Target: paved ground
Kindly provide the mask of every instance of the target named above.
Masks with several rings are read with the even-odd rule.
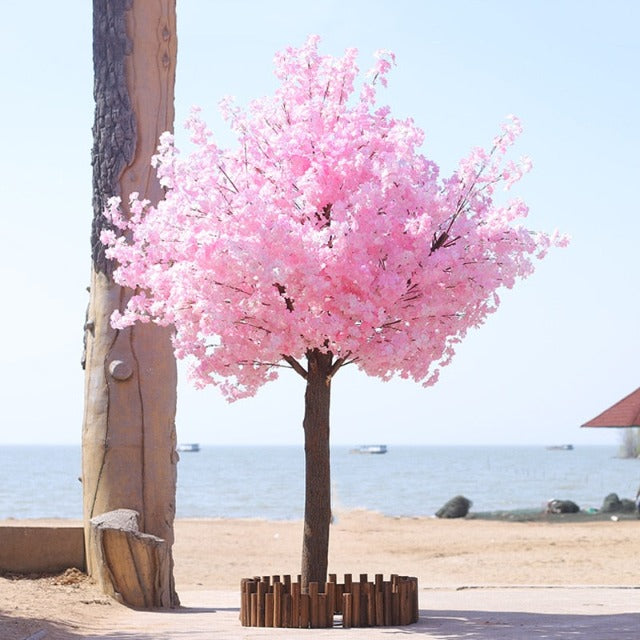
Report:
[[[420,593],[420,621],[412,626],[344,630],[340,628],[306,630],[251,628],[241,627],[238,621],[238,594],[230,591],[204,591],[180,592],[183,608],[174,612],[148,612],[125,610],[108,635],[85,636],[113,640],[198,640],[202,639],[247,640],[266,638],[332,640],[360,639],[375,640],[414,635],[425,639],[504,640],[544,639],[549,640],[589,639],[600,640],[637,640],[640,636],[640,588],[584,587],[500,587],[502,588],[423,589]]]

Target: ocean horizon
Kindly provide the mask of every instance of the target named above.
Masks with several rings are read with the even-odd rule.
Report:
[[[344,510],[365,509],[391,516],[432,516],[448,499],[462,494],[473,502],[472,512],[524,510],[542,510],[549,499],[567,499],[575,502],[583,509],[598,509],[608,493],[617,493],[620,498],[634,498],[640,482],[640,460],[618,458],[616,446],[584,446],[569,450],[550,450],[542,446],[412,446],[389,445],[387,454],[353,454],[350,446],[335,446],[331,448],[333,512],[338,516]],[[304,487],[304,452],[301,446],[226,446],[202,445],[199,452],[181,452],[178,470],[176,517],[181,518],[258,518],[276,520],[297,520],[303,517]],[[2,445],[0,449],[0,518],[82,518],[81,449],[79,445]]]

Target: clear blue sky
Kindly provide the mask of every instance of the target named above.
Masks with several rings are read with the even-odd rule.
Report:
[[[519,114],[526,129],[516,151],[533,157],[534,169],[517,188],[531,206],[530,227],[546,230],[557,228],[573,236],[571,247],[548,256],[532,277],[504,296],[502,308],[479,330],[470,335],[435,387],[426,389],[408,382],[381,383],[347,368],[334,381],[332,437],[334,443],[517,444],[618,444],[618,432],[578,429],[579,425],[640,385],[639,204],[640,97],[638,83],[640,4],[634,0],[415,1],[411,0],[290,1],[178,0],[178,56],[176,103],[178,140],[184,140],[182,125],[192,104],[200,104],[221,141],[227,140],[215,107],[222,96],[232,93],[242,103],[273,90],[272,56],[287,44],[301,45],[309,33],[321,34],[323,52],[338,54],[351,45],[360,49],[361,67],[368,68],[374,49],[393,49],[398,63],[381,98],[399,116],[412,116],[427,134],[424,152],[449,172],[472,145],[489,143],[506,113]],[[0,36],[2,59],[0,190],[2,197],[0,273],[2,288],[0,371],[0,443],[80,443],[84,375],[79,365],[89,272],[92,96],[91,3],[87,0],[44,1],[4,0]],[[179,390],[178,439],[206,443],[300,443],[304,385],[296,375],[285,373],[279,381],[263,388],[256,398],[228,406],[214,389],[196,393],[182,380]]]

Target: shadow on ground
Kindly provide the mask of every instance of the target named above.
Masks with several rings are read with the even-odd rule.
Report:
[[[362,639],[413,636],[439,640],[573,640],[578,638],[593,640],[637,640],[639,636],[640,614],[630,613],[598,615],[577,615],[465,610],[421,610],[419,623],[403,627],[381,627],[344,630],[340,628],[311,630],[248,628],[236,623],[229,625],[228,614],[236,615],[237,609],[203,609],[195,607],[166,612],[166,616],[178,615],[182,618],[179,630],[140,629],[144,620],[137,620],[136,629],[93,632],[84,632],[43,620],[28,620],[0,614],[0,639],[5,640],[24,640],[32,636],[41,640],[181,640],[195,638],[218,638],[233,639],[272,638],[298,640],[302,638],[355,638]],[[194,625],[190,624],[189,616],[199,614],[199,621]],[[217,611],[226,618],[224,622],[215,618]],[[210,614],[205,622],[202,618],[202,614]],[[21,624],[22,634],[16,632]],[[23,633],[27,622],[28,633]]]
[[[4,613],[0,613],[0,638],[3,640],[26,640],[30,638],[37,640],[74,640],[83,636],[74,635],[72,630],[65,625],[53,622],[45,619],[35,618],[29,618],[22,616],[12,616]]]
[[[551,614],[520,612],[476,611],[444,611],[422,610],[418,624],[389,630],[391,634],[423,636],[427,638],[471,640],[526,639],[565,640],[580,638],[598,640],[637,640],[640,636],[640,614],[631,613],[598,615]]]

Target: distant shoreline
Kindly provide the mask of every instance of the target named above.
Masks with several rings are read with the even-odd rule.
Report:
[[[576,513],[553,514],[537,509],[522,509],[475,512],[471,511],[467,516],[461,518],[441,519],[431,515],[411,516],[395,516],[382,514],[374,510],[360,509],[342,509],[336,512],[336,522],[355,514],[370,514],[374,517],[397,521],[410,520],[458,521],[473,520],[525,523],[581,523],[615,521],[639,521],[638,513],[616,513],[597,511],[580,511]],[[61,526],[65,527],[82,526],[83,522],[81,518],[50,517],[40,518],[9,518],[0,519],[0,526]],[[178,516],[175,523],[201,522],[244,522],[249,523],[254,522],[277,523],[302,523],[302,518],[290,519],[271,519],[258,516],[241,517],[209,516],[182,517]]]
[[[490,520],[525,523],[529,522],[572,523],[613,521],[632,520],[638,520],[638,515],[635,513],[616,513],[597,511],[580,511],[576,513],[552,514],[537,510],[497,510],[499,511],[481,512],[470,512],[465,519],[474,520]]]

